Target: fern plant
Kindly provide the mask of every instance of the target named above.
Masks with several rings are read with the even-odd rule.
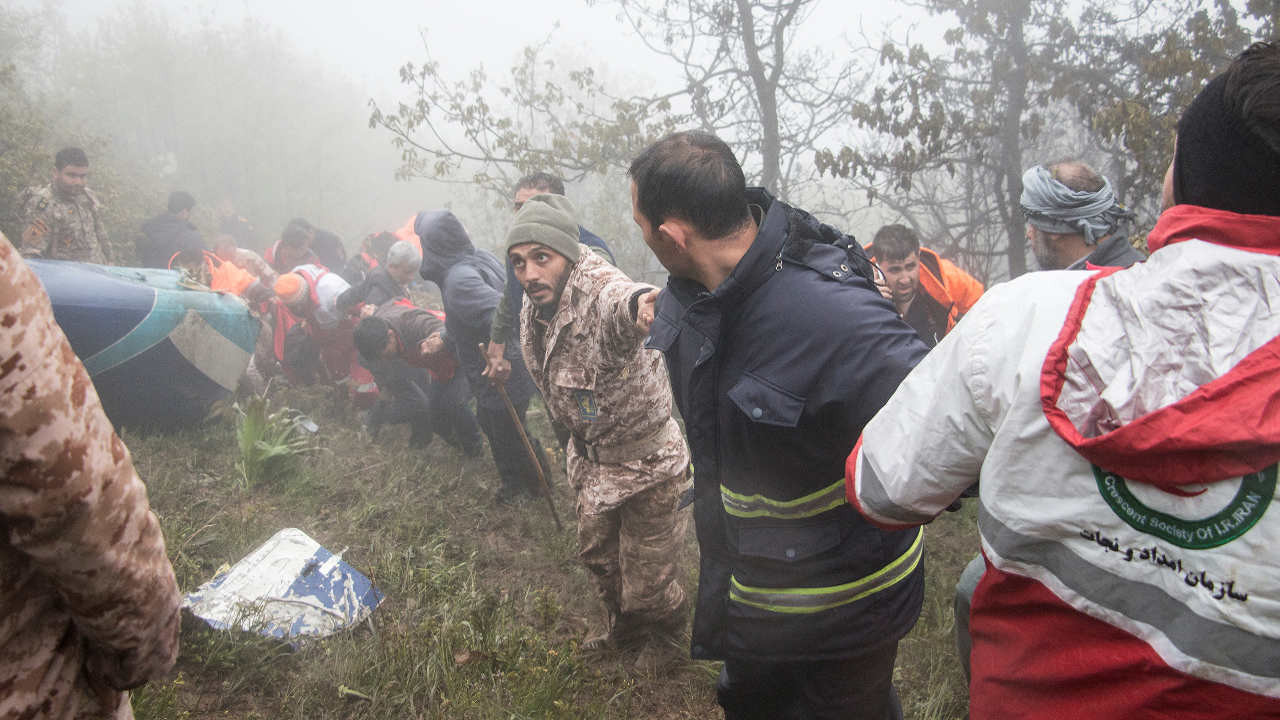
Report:
[[[243,404],[234,404],[237,415],[236,435],[240,456],[236,463],[241,489],[249,489],[270,478],[276,478],[297,472],[297,459],[315,449],[305,424],[306,420],[299,411],[288,408],[272,409],[266,395],[254,395]]]

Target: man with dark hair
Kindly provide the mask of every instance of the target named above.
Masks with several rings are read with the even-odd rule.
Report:
[[[1280,312],[1280,169],[1280,47],[1261,43],[1248,49],[1194,99],[1178,122],[1175,153],[1163,189],[1165,209],[1147,240],[1153,254],[1143,263],[1095,272],[1045,272],[1022,276],[987,293],[963,322],[916,368],[866,429],[847,465],[849,497],[870,521],[895,528],[927,523],[980,478],[979,528],[985,565],[969,614],[973,640],[969,714],[974,720],[1071,717],[1085,707],[1090,717],[1210,719],[1280,718],[1280,568],[1274,549],[1280,540],[1280,514],[1267,509],[1277,499],[1277,463],[1280,459]],[[1080,213],[1090,227],[1097,207]]]
[[[897,312],[917,333],[928,346],[933,347],[977,301],[985,289],[980,282],[932,250],[922,247],[914,230],[898,223],[880,227],[871,244],[872,261],[877,263],[883,272]]]
[[[477,249],[456,216],[448,210],[422,211],[415,220],[415,231],[421,239],[423,254],[420,276],[440,287],[446,319],[445,346],[435,352],[452,352],[457,358],[476,400],[476,418],[489,441],[490,449],[502,483],[495,500],[505,504],[524,492],[531,495],[540,493],[537,473],[520,436],[520,430],[512,420],[498,388],[482,375],[486,365],[483,346],[490,337],[492,317],[501,300],[504,274],[502,264],[489,252]],[[550,471],[542,446],[528,429],[524,416],[535,389],[517,345],[504,343],[511,373],[503,385],[545,474]],[[503,340],[515,339],[513,329]]]
[[[55,167],[49,185],[25,189],[17,202],[23,256],[106,264],[113,262],[112,251],[102,220],[102,206],[93,192],[87,188],[88,160],[83,149],[72,147],[60,150],[55,157]]]
[[[274,271],[280,274],[289,272],[295,267],[302,264],[323,265],[319,258],[311,248],[312,234],[301,230],[293,229],[292,221],[278,240],[262,254]]]
[[[293,267],[303,264],[317,264],[335,272],[342,271],[346,263],[346,251],[339,236],[329,231],[316,228],[304,218],[293,218],[286,226],[276,244],[266,252],[265,259],[280,273],[289,272]]]
[[[516,214],[506,239],[508,260],[532,303],[521,312],[521,348],[551,417],[567,429],[572,439],[567,448],[568,479],[577,496],[579,557],[586,566],[605,611],[604,624],[583,643],[585,648],[599,648],[643,642],[640,665],[652,667],[670,653],[671,635],[688,623],[686,596],[678,580],[677,556],[688,525],[676,508],[688,476],[689,454],[679,426],[673,417],[670,385],[659,353],[642,348],[648,323],[637,323],[641,298],[658,292],[654,287],[634,281],[581,244],[574,208],[564,196],[547,193],[532,196]]]
[[[455,372],[457,364],[455,356],[446,350],[442,352],[444,324],[441,314],[420,309],[404,302],[381,305],[355,325],[354,340],[362,363],[373,374],[380,391],[378,403],[371,409],[368,424],[372,435],[383,424],[408,423],[411,428],[410,445],[423,448],[430,442],[433,432],[460,446],[466,455],[474,457],[481,453],[482,442],[475,418],[467,407],[468,390],[465,378]]]
[[[1134,217],[1118,200],[1108,180],[1079,160],[1063,160],[1051,164],[1034,166],[1024,173],[1020,204],[1026,219],[1026,237],[1041,270],[1082,269],[1089,267],[1127,267],[1144,259],[1128,242],[1127,231]]]
[[[702,558],[692,644],[694,658],[725,660],[716,692],[727,718],[854,717],[878,720],[902,717],[891,679],[898,642],[916,622],[923,598],[922,531],[885,532],[864,521],[844,499],[843,463],[860,430],[927,349],[873,285],[871,264],[853,238],[745,183],[742,169],[726,143],[704,132],[681,132],[658,141],[630,164],[634,217],[647,244],[673,276],[655,304],[641,302],[640,315],[653,317],[648,345],[665,353],[675,400],[684,419],[695,466],[695,519]]]
[[[514,211],[518,212],[524,203],[531,195],[525,194],[521,198],[522,190],[535,190],[541,193],[549,193],[559,195],[565,195],[565,187],[562,179],[549,173],[540,171],[522,177],[516,184],[512,191],[516,198],[514,202]]]
[[[142,236],[136,244],[139,266],[153,268],[168,268],[173,257],[180,253],[198,254],[204,247],[203,239],[189,217],[196,203],[192,195],[183,191],[173,191],[168,198],[167,211],[145,222],[142,227]]]
[[[489,346],[486,357],[485,377],[504,381],[509,376],[510,367],[504,358],[505,338],[511,333],[519,333],[518,321],[523,302],[524,292],[508,261],[503,298],[494,315]],[[537,172],[519,179],[513,190],[513,212],[518,212],[526,201],[536,194],[549,193],[563,196],[565,192],[564,182],[556,176],[545,172]],[[610,263],[615,263],[615,258],[603,239],[579,225],[579,241],[606,257]],[[567,440],[567,435],[560,439],[562,446]]]

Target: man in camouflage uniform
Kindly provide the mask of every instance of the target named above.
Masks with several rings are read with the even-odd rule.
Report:
[[[55,321],[47,295],[13,246],[0,234],[0,327],[0,529],[0,683],[0,718],[110,718],[118,720],[134,717],[125,691],[169,671],[177,654],[180,598],[157,518],[149,510],[145,487],[133,469],[129,453],[106,418],[89,377]]]
[[[677,513],[677,503],[688,476],[689,456],[683,435],[672,415],[672,395],[660,353],[642,348],[646,331],[636,316],[651,310],[656,288],[635,282],[581,243],[572,205],[562,195],[542,194],[525,201],[506,237],[508,259],[530,299],[520,316],[520,339],[524,358],[552,417],[572,433],[567,451],[568,479],[577,493],[579,556],[590,571],[606,611],[606,628],[586,642],[588,647],[608,647],[634,640],[654,641],[655,646],[687,622],[684,591],[677,580],[676,560],[688,523]]]
[[[66,148],[56,153],[54,173],[50,184],[37,188],[28,188],[22,194],[18,202],[21,233],[21,248],[23,256],[106,264],[113,262],[111,249],[102,221],[102,207],[95,195],[86,186],[89,159],[81,148]]]

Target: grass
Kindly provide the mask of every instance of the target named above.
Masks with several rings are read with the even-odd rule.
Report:
[[[505,507],[491,504],[498,480],[490,459],[468,460],[438,440],[423,452],[408,448],[406,428],[387,428],[373,444],[330,393],[281,388],[270,392],[275,407],[295,407],[318,423],[317,452],[302,457],[294,469],[244,482],[235,420],[226,416],[198,429],[163,435],[124,435],[163,526],[180,587],[189,592],[287,526],[302,529],[369,576],[387,598],[366,624],[295,649],[242,632],[212,630],[196,619],[184,616],[181,656],[170,675],[132,693],[139,720],[225,718],[504,718],[719,718],[713,694],[718,664],[687,660],[687,636],[682,661],[656,672],[637,669],[635,652],[588,656],[578,647],[596,610],[586,573],[577,560],[571,494],[560,472],[555,479],[556,502],[567,528],[557,532],[542,499]],[[900,647],[896,683],[908,718],[943,720],[965,717],[966,691],[952,645],[951,587],[977,545],[972,508],[937,520],[926,533],[927,597],[919,625]],[[696,546],[691,530],[680,558],[688,591],[696,587]],[[542,414],[531,410],[535,427],[550,440]]]

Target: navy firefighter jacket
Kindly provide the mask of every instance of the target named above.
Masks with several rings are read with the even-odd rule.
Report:
[[[764,210],[755,241],[728,279],[711,293],[690,280],[672,278],[659,299],[648,345],[665,353],[675,399],[685,421],[695,471],[695,520],[702,561],[692,640],[694,658],[798,661],[852,657],[908,633],[919,615],[923,595],[922,530],[884,532],[867,523],[845,500],[844,464],[862,429],[928,349],[870,283],[867,257],[853,239],[757,189],[749,189],[748,202]]]

